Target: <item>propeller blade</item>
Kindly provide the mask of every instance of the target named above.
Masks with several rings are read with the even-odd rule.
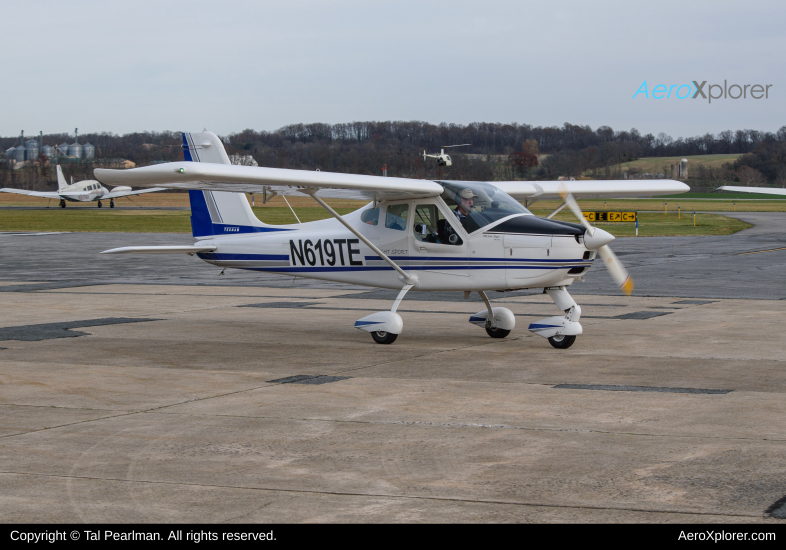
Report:
[[[624,293],[629,296],[632,292],[635,286],[633,281],[628,272],[622,263],[613,252],[607,244],[598,248],[598,252],[610,274],[613,280]]]
[[[580,222],[586,229],[590,236],[594,236],[595,229],[586,219],[583,213],[575,199],[567,190],[563,183],[559,188],[558,192],[565,202],[567,206]]]
[[[626,295],[631,295],[635,285],[627,270],[607,244],[596,249],[613,280]],[[567,190],[564,184],[559,187],[559,192],[568,207],[582,224],[586,229],[591,238],[595,233],[595,228],[587,221],[574,197]]]

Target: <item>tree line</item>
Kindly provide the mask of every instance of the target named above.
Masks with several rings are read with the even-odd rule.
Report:
[[[690,177],[709,180],[780,184],[786,179],[786,125],[775,133],[752,130],[727,131],[688,138],[673,138],[665,134],[642,134],[636,129],[616,131],[606,125],[596,128],[566,123],[561,126],[544,127],[513,123],[432,124],[418,121],[368,121],[336,124],[292,124],[270,132],[249,129],[222,137],[228,153],[268,167],[380,175],[384,165],[391,176],[436,179],[492,180],[509,179],[555,179],[560,176],[580,176],[590,174],[597,178],[620,177],[618,164],[644,157],[739,153],[743,155],[735,162],[714,170],[695,170]],[[138,166],[183,159],[180,132],[162,132],[139,132],[122,135],[105,132],[79,135],[80,143],[91,142],[96,148],[96,163],[63,166],[76,179],[111,158],[129,159]],[[453,166],[439,168],[433,159],[423,159],[423,152],[438,153],[443,146],[470,142],[471,146],[451,153]],[[24,179],[53,181],[53,171],[41,166],[38,177],[7,174],[9,168],[3,164],[0,168],[0,181],[7,186],[14,180]],[[66,134],[44,135],[44,144],[73,143],[74,137]],[[2,150],[20,144],[17,137],[0,138]]]

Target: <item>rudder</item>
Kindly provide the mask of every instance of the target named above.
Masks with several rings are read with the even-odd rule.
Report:
[[[273,228],[261,222],[254,214],[244,193],[214,191],[188,190],[192,213],[191,217],[192,233],[194,237],[200,237],[274,231],[280,231],[284,229]],[[231,164],[220,139],[213,132],[182,133],[184,157],[185,161],[221,164]]]
[[[57,173],[58,191],[61,191],[68,186],[68,184],[63,174],[62,169],[60,165],[57,165],[56,171]]]

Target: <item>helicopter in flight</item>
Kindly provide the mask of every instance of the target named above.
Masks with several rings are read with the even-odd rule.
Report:
[[[433,155],[427,154],[424,149],[423,154],[424,162],[428,158],[435,158],[438,166],[443,167],[452,165],[452,160],[450,156],[445,153],[444,149],[447,148],[469,146],[472,144],[462,144],[458,145],[453,145],[443,146],[439,155]]]

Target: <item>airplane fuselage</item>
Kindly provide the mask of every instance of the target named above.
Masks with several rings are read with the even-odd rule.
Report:
[[[104,195],[110,192],[96,180],[85,180],[57,189],[62,199],[73,202],[88,202],[97,200],[101,200]]]
[[[583,245],[584,229],[579,225],[539,218],[530,214],[512,215],[468,234],[441,199],[432,198],[427,200],[389,201],[378,204],[380,212],[407,205],[407,213],[418,213],[427,208],[436,208],[452,221],[461,244],[447,244],[425,241],[422,232],[427,232],[412,216],[398,224],[385,216],[375,225],[362,221],[363,212],[373,211],[371,204],[343,217],[355,228],[404,270],[418,277],[417,290],[499,290],[567,286],[583,276],[592,264],[595,254]],[[336,220],[328,219],[291,226],[265,226],[258,232],[240,233],[241,227],[223,226],[223,235],[200,238],[199,245],[217,245],[216,251],[199,253],[200,258],[217,266],[251,270],[393,289],[401,289],[402,283],[399,274],[377,254]]]

